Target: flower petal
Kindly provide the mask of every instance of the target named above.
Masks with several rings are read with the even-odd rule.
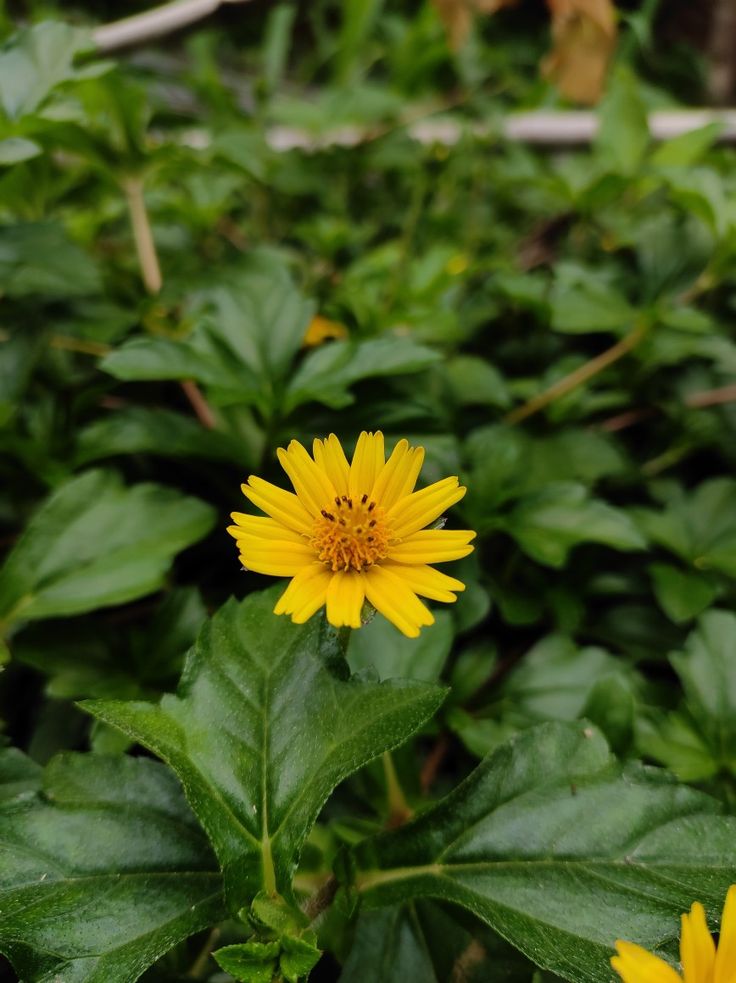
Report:
[[[356,571],[339,571],[333,574],[328,587],[326,597],[326,612],[328,621],[335,627],[348,626],[354,628],[361,628],[361,611],[365,597],[365,585],[362,575]]]
[[[736,885],[732,885],[729,889],[726,898],[721,919],[719,939],[714,971],[713,983],[736,983]]]
[[[298,441],[292,440],[286,450],[279,448],[277,454],[279,461],[292,482],[295,492],[308,511],[314,516],[318,516],[321,510],[330,506],[336,495],[335,488],[325,472],[317,466],[305,449]]]
[[[386,518],[392,529],[392,537],[403,539],[433,522],[445,511],[461,499],[467,490],[460,485],[457,477],[448,477],[401,499],[388,511]]]
[[[247,484],[240,485],[242,492],[255,506],[280,523],[304,535],[311,536],[313,528],[313,520],[309,513],[296,495],[256,476],[250,475]]]
[[[396,445],[388,460],[380,469],[371,489],[366,489],[370,497],[387,510],[398,498],[399,489],[403,486],[408,466],[411,462],[407,459],[410,451],[407,439],[400,439]]]
[[[450,561],[465,557],[475,548],[468,543],[475,538],[475,532],[468,530],[421,530],[412,534],[390,548],[388,558],[397,562],[415,564],[431,564]]]
[[[457,598],[454,592],[465,591],[465,586],[462,582],[426,565],[415,565],[395,564],[383,560],[381,566],[401,577],[411,590],[421,596],[434,600],[450,603],[455,602]]]
[[[618,955],[611,959],[611,965],[625,983],[682,983],[682,979],[672,967],[661,959],[635,944],[619,940],[615,943]]]
[[[316,562],[306,566],[296,574],[274,607],[274,613],[278,615],[289,614],[296,623],[302,623],[314,614],[325,602],[327,589],[333,574],[324,564]]]
[[[697,902],[692,905],[690,913],[681,915],[681,929],[680,956],[685,983],[700,983],[711,980],[715,959],[715,944],[707,925],[704,907]]]
[[[338,495],[347,495],[350,467],[340,442],[336,435],[332,433],[323,441],[315,438],[313,445],[313,454],[315,462],[328,476]]]
[[[315,561],[315,551],[307,544],[298,544],[276,541],[267,543],[258,537],[248,537],[238,540],[241,561],[247,570],[273,576],[295,576],[305,565],[309,565]]]
[[[349,479],[349,496],[359,498],[364,494],[370,494],[375,482],[377,474],[384,464],[384,440],[382,432],[370,433],[363,431],[358,440],[351,464]]]
[[[420,627],[434,623],[434,617],[402,577],[380,565],[374,565],[364,572],[366,597],[371,604],[403,633],[409,637],[417,637],[420,632]]]
[[[227,531],[237,540],[249,536],[254,536],[270,542],[275,540],[292,542],[296,544],[304,544],[305,536],[269,517],[256,516],[244,513],[234,512],[230,514],[236,525],[227,527]]]
[[[423,447],[418,447],[409,450],[411,461],[407,463],[405,471],[404,481],[398,492],[397,501],[407,496],[413,492],[424,461],[425,451]]]

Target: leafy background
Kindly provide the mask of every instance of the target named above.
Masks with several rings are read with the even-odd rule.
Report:
[[[23,980],[229,979],[207,955],[215,945],[240,944],[245,930],[234,916],[259,890],[259,859],[272,849],[275,882],[291,902],[314,894],[336,863],[345,888],[318,923],[317,981],[604,979],[615,938],[636,938],[673,954],[678,915],[696,896],[716,915],[736,871],[736,571],[733,152],[714,123],[655,145],[645,115],[655,109],[709,103],[703,39],[675,2],[622,5],[618,42],[603,91],[565,92],[565,73],[537,70],[550,48],[549,13],[530,2],[472,19],[465,5],[376,1],[237,4],[162,44],[136,47],[113,60],[95,54],[85,28],[147,5],[26,3],[1,15],[7,42],[0,53],[0,945]],[[479,530],[477,551],[453,570],[469,587],[415,642],[399,635],[380,616],[351,639],[348,681],[319,622],[300,631],[269,618],[265,578],[241,571],[224,526],[251,471],[281,482],[274,449],[335,431],[349,449],[362,428],[408,437],[427,448],[426,481],[460,473],[470,490],[451,521]],[[598,100],[599,133],[590,147],[540,149],[503,139],[508,113]],[[241,760],[268,758],[247,701],[281,728],[281,744],[269,749],[267,794],[252,803]],[[279,971],[297,976],[317,957],[303,926],[289,927]],[[344,326],[348,336],[308,350],[303,336],[315,312]],[[185,655],[208,617],[232,595],[247,602],[226,608],[210,624],[174,698]],[[456,127],[457,141],[416,140],[410,124],[426,120]],[[230,956],[271,979],[272,950]],[[263,807],[285,823],[274,846],[263,840]],[[259,907],[259,928],[281,932],[283,915]],[[356,714],[364,713],[367,734],[350,744]],[[354,709],[340,724],[331,719],[333,704]]]

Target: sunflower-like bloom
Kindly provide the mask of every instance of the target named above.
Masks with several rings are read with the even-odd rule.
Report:
[[[697,902],[693,904],[689,913],[681,916],[680,958],[682,975],[658,957],[635,944],[623,941],[616,941],[617,954],[610,963],[625,983],[705,983],[736,983],[736,885],[732,885],[728,891],[721,919],[719,942],[717,948],[708,927],[703,906]]]
[[[350,464],[336,435],[313,442],[313,458],[298,441],[291,441],[287,449],[278,449],[278,457],[297,494],[284,490],[254,475],[241,487],[244,494],[265,516],[231,513],[235,524],[227,529],[236,540],[244,567],[257,573],[293,578],[274,608],[276,614],[289,614],[294,622],[303,623],[324,605],[332,626],[360,628],[363,603],[367,601],[408,637],[418,637],[421,626],[433,624],[434,617],[418,596],[452,603],[465,584],[434,569],[430,564],[455,560],[470,553],[475,532],[427,528],[464,496],[466,489],[452,476],[417,491],[413,491],[424,460],[424,448],[411,448],[403,438],[385,461],[383,434],[362,432]]]

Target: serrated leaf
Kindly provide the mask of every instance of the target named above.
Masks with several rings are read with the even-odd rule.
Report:
[[[177,696],[166,695],[159,704],[89,701],[83,707],[157,753],[178,773],[193,808],[208,833],[224,871],[230,905],[236,912],[262,890],[290,896],[291,879],[302,845],[325,800],[337,783],[378,754],[401,743],[438,709],[445,691],[427,684],[396,679],[378,684],[358,677],[337,678],[319,655],[325,629],[321,617],[299,626],[272,614],[278,588],[226,604],[203,630],[187,664]]]
[[[539,563],[554,567],[564,566],[571,548],[585,542],[595,542],[623,551],[644,549],[646,542],[628,515],[624,512],[598,499],[590,497],[585,487],[575,483],[559,482],[536,494],[522,499],[507,517],[498,521],[516,540],[525,552]]]
[[[17,34],[0,54],[0,88],[2,108],[9,118],[18,118],[35,110],[47,97],[53,88],[60,83],[75,78],[77,74],[72,66],[75,55],[80,51],[91,46],[91,41],[87,32],[64,23],[47,20]]]
[[[340,409],[354,401],[348,390],[356,382],[365,378],[383,377],[420,372],[441,359],[439,353],[410,339],[398,337],[382,337],[360,342],[338,341],[323,346],[307,355],[288,385],[285,396],[285,411],[290,412],[305,402],[316,401]]]
[[[207,534],[214,520],[214,511],[202,501],[156,484],[142,484],[127,489],[113,472],[91,471],[67,482],[51,495],[36,512],[0,570],[0,621],[10,622],[71,615],[129,601],[159,588],[175,554]]]
[[[14,797],[0,812],[0,947],[26,983],[52,979],[61,983],[133,983],[144,970],[179,941],[223,918],[221,879],[214,858],[170,771],[148,759],[67,754],[54,759],[43,774],[43,791]],[[14,752],[0,753],[0,773],[13,787]],[[12,767],[10,773],[2,764],[9,754]]]
[[[555,723],[528,730],[496,750],[451,794],[404,827],[366,841],[355,850],[357,888],[371,908],[429,895],[467,907],[541,966],[577,983],[598,983],[611,977],[610,960],[615,939],[628,939],[651,950],[670,951],[679,934],[679,917],[697,897],[713,915],[721,909],[728,886],[736,879],[736,818],[717,815],[721,806],[708,796],[674,783],[665,774],[637,767],[620,770],[597,731],[582,724]]]

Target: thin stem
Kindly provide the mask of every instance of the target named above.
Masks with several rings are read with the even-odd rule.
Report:
[[[159,293],[163,283],[162,276],[144,197],[144,184],[141,178],[127,178],[123,184],[130,215],[134,238],[141,269],[142,278],[147,292],[154,295]]]
[[[198,979],[204,976],[210,955],[220,936],[220,929],[216,926],[210,932],[200,952],[186,975],[189,978]]]
[[[504,422],[514,424],[522,421],[533,415],[587,381],[634,349],[646,334],[646,325],[640,324],[613,346],[561,379],[545,391],[529,400],[506,415]]]
[[[162,274],[144,196],[144,183],[141,177],[129,177],[122,184],[128,206],[137,254],[144,286],[147,292],[152,295],[158,294],[163,286]],[[213,411],[195,381],[186,380],[181,382],[181,387],[201,424],[208,429],[215,429],[218,423]]]
[[[385,751],[382,756],[386,784],[388,813],[387,827],[396,828],[402,825],[412,817],[413,811],[409,805],[399,781],[392,756],[390,751]]]

